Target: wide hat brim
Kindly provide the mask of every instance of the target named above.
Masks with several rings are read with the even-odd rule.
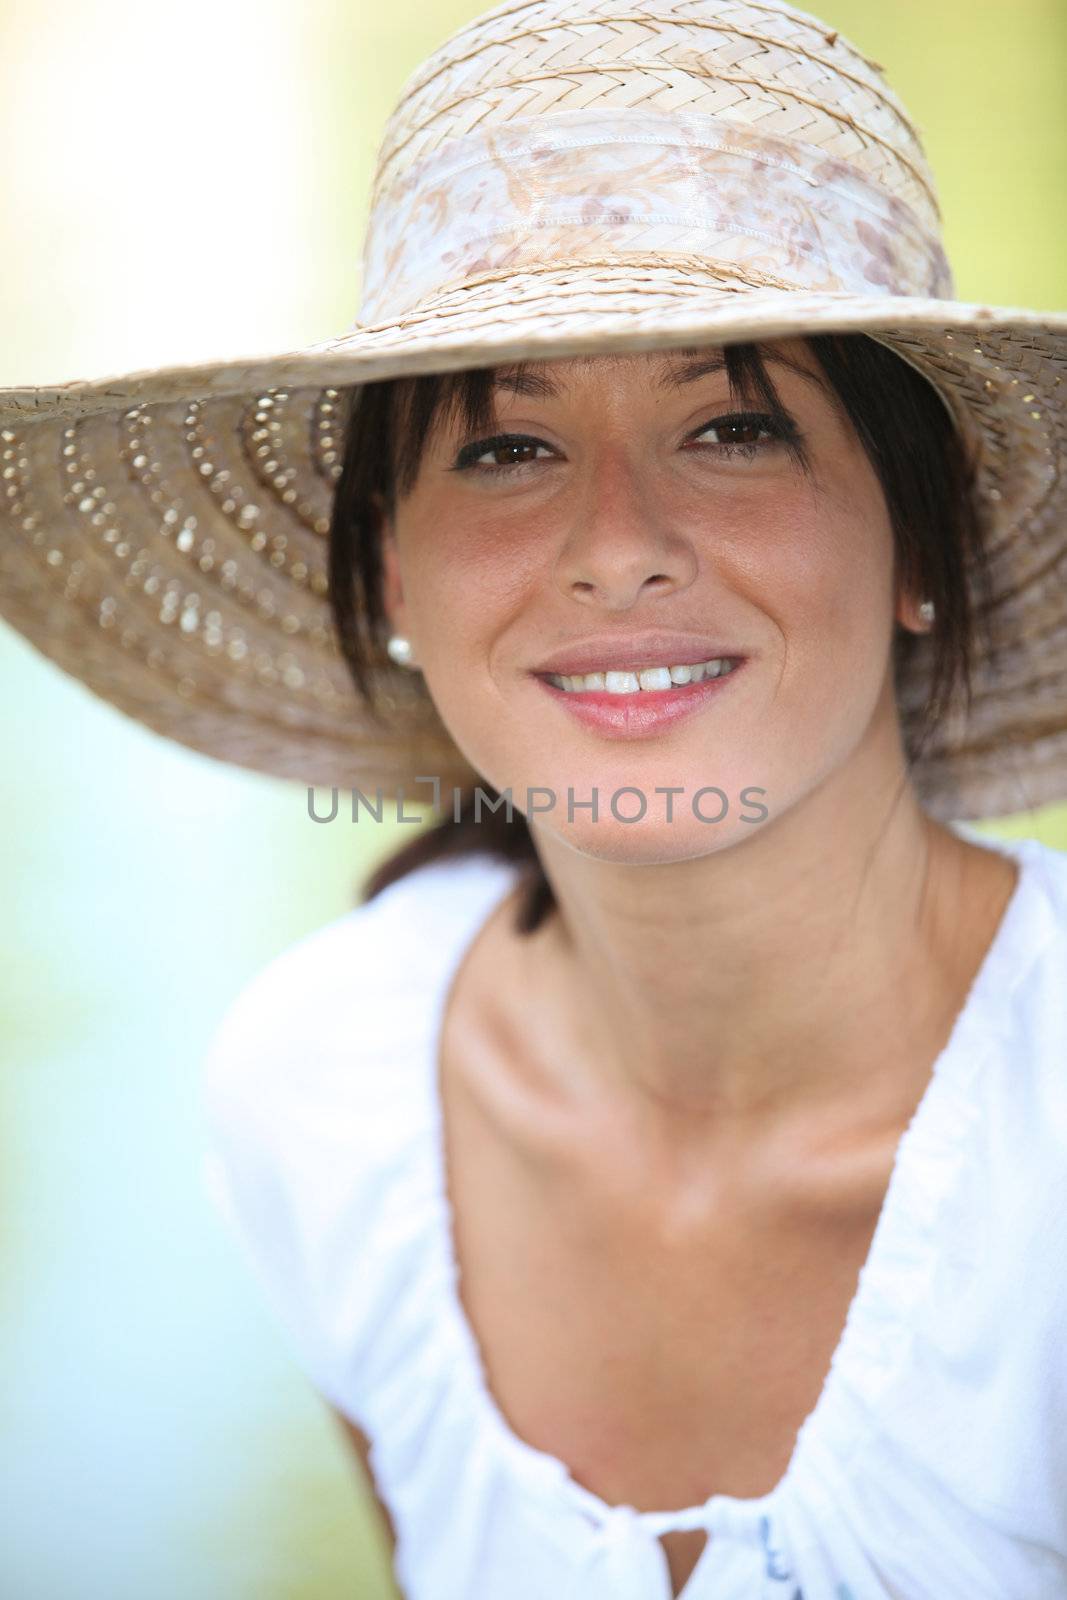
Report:
[[[1007,645],[976,659],[971,714],[950,716],[912,772],[921,802],[939,820],[992,818],[1067,798],[1067,500],[1063,384],[1067,361],[1067,314],[922,298],[738,287],[670,268],[621,266],[502,274],[437,295],[398,321],[363,327],[300,350],[142,371],[94,381],[0,390],[1,513],[0,614],[48,658],[117,708],[170,740],[228,763],[316,787],[405,788],[414,801],[431,798],[427,779],[467,787],[479,778],[444,728],[418,674],[380,658],[372,673],[388,725],[370,717],[356,693],[334,636],[328,599],[327,552],[333,493],[340,470],[345,390],[366,382],[531,360],[831,333],[868,333],[909,361],[937,387],[974,452],[997,635]],[[917,718],[929,692],[932,642],[921,637],[897,690],[905,725]]]

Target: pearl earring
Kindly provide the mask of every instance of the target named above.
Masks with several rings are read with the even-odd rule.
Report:
[[[935,615],[935,607],[933,602],[929,600],[924,600],[919,607],[919,614],[923,621],[929,623],[933,622]]]
[[[415,666],[412,660],[412,648],[409,640],[399,635],[394,634],[388,639],[386,647],[388,654],[396,665],[407,666]]]

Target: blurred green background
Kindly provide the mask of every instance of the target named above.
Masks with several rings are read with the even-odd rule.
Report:
[[[353,904],[359,878],[400,840],[399,827],[319,828],[307,821],[304,790],[198,757],[121,718],[0,624],[8,746],[4,789],[3,1196],[0,1591],[6,1600],[303,1600],[391,1596],[381,1532],[341,1433],[301,1373],[200,1188],[198,1060],[227,1001],[270,956]],[[444,36],[484,8],[452,0],[393,0],[391,6],[282,0],[40,0],[32,7],[0,0],[0,117],[4,138],[0,230],[4,383],[53,382],[217,355],[297,347],[347,329],[356,314],[361,239],[377,138],[405,77]],[[959,297],[999,304],[1065,308],[1066,0],[831,0],[817,14],[881,62],[922,130],[938,181]],[[986,832],[1038,836],[1067,849],[1067,808],[991,822]]]

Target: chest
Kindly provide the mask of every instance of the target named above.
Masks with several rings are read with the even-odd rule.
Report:
[[[717,1492],[749,1498],[769,1491],[786,1470],[800,1427],[819,1397],[870,1247],[878,1211],[818,1225],[776,1225],[724,1202],[721,1216],[675,1225],[654,1192],[645,1206],[561,1177],[555,1188],[542,1189],[493,1146],[475,1114],[455,1108],[448,1134],[454,1246],[461,1271],[461,1296],[493,1396],[512,1429],[527,1442],[561,1459],[575,1478],[606,1501],[659,1510],[698,1504]]]
[[[789,1464],[799,1429],[818,1400],[872,1241],[896,1145],[888,1140],[873,1151],[849,1204],[809,1212],[756,1203],[739,1187],[723,1186],[715,1203],[686,1203],[683,1191],[643,1181],[606,1137],[566,1151],[551,1168],[551,1133],[532,1157],[508,1135],[512,1116],[527,1124],[538,1108],[517,1090],[508,1111],[471,1089],[471,1062],[493,1071],[492,1048],[459,1009],[442,1037],[441,1078],[445,1158],[462,1307],[478,1347],[490,1391],[509,1428],[525,1442],[563,1461],[571,1476],[606,1502],[662,1511],[704,1503],[714,1492],[753,1498],[773,1488]],[[704,1533],[668,1533],[662,1540],[676,1596],[704,1548]]]

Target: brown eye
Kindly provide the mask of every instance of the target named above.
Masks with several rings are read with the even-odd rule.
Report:
[[[537,447],[533,441],[518,440],[497,445],[482,454],[492,454],[495,458],[493,464],[501,466],[519,464],[523,461],[536,458],[530,452],[536,452]]]
[[[532,453],[539,449],[548,450],[542,441],[530,436],[507,434],[469,443],[459,453],[451,471],[473,471],[475,475],[504,473],[533,464],[536,458]],[[482,464],[482,458],[488,455],[496,458],[492,464]]]
[[[752,455],[763,449],[772,447],[784,437],[784,430],[772,416],[763,414],[736,414],[719,418],[705,425],[691,437],[699,441],[705,433],[714,432],[719,435],[718,441],[712,441],[711,447],[726,455],[733,453]],[[769,435],[769,443],[761,445],[758,441],[761,435]]]
[[[758,436],[768,431],[754,420],[745,420],[741,421],[731,421],[712,425],[715,431],[725,436],[719,442],[729,444],[736,444],[755,443]],[[745,438],[738,435],[749,435]]]

